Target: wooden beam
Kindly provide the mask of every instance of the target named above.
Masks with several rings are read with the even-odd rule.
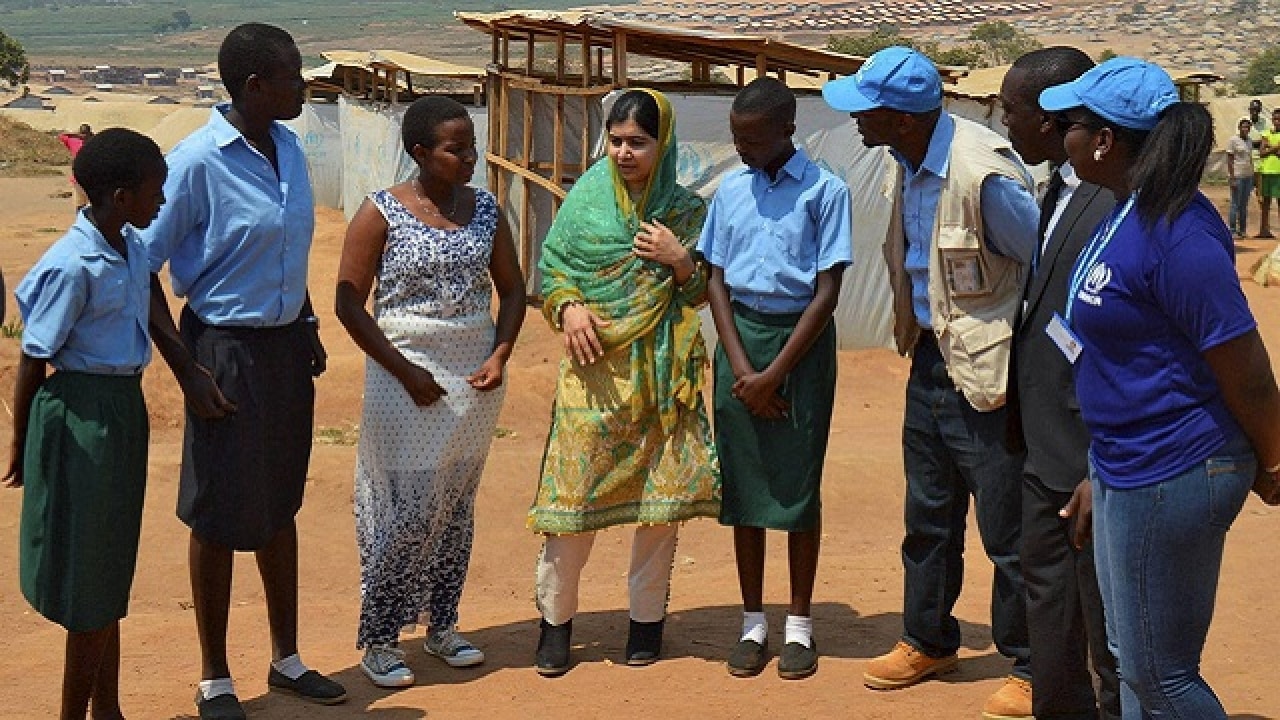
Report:
[[[486,162],[499,168],[506,172],[519,177],[523,180],[538,186],[553,194],[557,198],[562,200],[567,194],[568,190],[555,184],[549,179],[542,176],[531,170],[527,170],[505,158],[486,152]]]

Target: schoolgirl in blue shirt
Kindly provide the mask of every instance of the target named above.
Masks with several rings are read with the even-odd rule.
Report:
[[[812,161],[792,143],[796,105],[793,93],[779,80],[765,77],[751,82],[735,98],[729,119],[736,149],[747,167],[726,175],[711,203],[698,247],[712,267],[708,296],[719,339],[714,362],[715,437],[724,482],[720,522],[733,527],[736,559],[744,609],[742,636],[727,659],[728,671],[741,678],[759,673],[767,662],[768,630],[763,605],[763,581],[767,529],[787,532],[791,593],[778,671],[782,678],[799,679],[815,673],[819,657],[812,636],[811,603],[821,539],[820,486],[836,386],[836,339],[832,314],[836,306],[843,270],[853,261],[850,192],[844,182]]]
[[[68,232],[48,250],[17,287],[16,294],[25,326],[15,392],[12,450],[5,485],[24,488],[20,535],[20,587],[37,612],[68,630],[60,715],[63,720],[83,720],[91,703],[94,720],[123,718],[119,704],[119,620],[125,616],[136,562],[147,466],[148,424],[140,377],[152,354],[148,326],[151,276],[146,253],[134,229],[149,226],[164,201],[163,186],[167,172],[163,156],[154,141],[128,129],[112,128],[91,137],[74,160],[73,175],[90,200]]]

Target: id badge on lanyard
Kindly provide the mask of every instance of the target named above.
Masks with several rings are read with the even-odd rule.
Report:
[[[1133,207],[1137,194],[1131,196],[1117,215],[1109,222],[1097,231],[1081,254],[1072,274],[1066,301],[1065,316],[1055,312],[1045,331],[1069,363],[1074,365],[1083,351],[1083,345],[1071,327],[1072,309],[1082,291],[1085,280],[1092,274],[1099,263],[1100,256],[1109,244],[1118,228]]]

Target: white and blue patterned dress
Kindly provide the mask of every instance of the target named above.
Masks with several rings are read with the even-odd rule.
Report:
[[[366,383],[355,479],[355,517],[361,566],[362,600],[357,647],[395,642],[402,628],[424,622],[434,629],[454,625],[472,548],[474,500],[506,387],[481,393],[465,381],[491,355],[495,330],[490,314],[491,288],[489,265],[497,223],[495,196],[477,188],[474,214],[468,225],[447,231],[425,225],[385,189],[369,196],[389,224],[377,275],[374,316],[383,332],[407,359],[429,370],[447,394],[429,407],[418,407],[395,377],[370,358],[366,364]]]

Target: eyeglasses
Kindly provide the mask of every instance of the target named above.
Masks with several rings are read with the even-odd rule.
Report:
[[[1073,129],[1078,126],[1085,128],[1088,132],[1096,132],[1101,128],[1097,124],[1085,120],[1075,119],[1071,118],[1061,113],[1054,116],[1054,122],[1060,135],[1066,136]]]

